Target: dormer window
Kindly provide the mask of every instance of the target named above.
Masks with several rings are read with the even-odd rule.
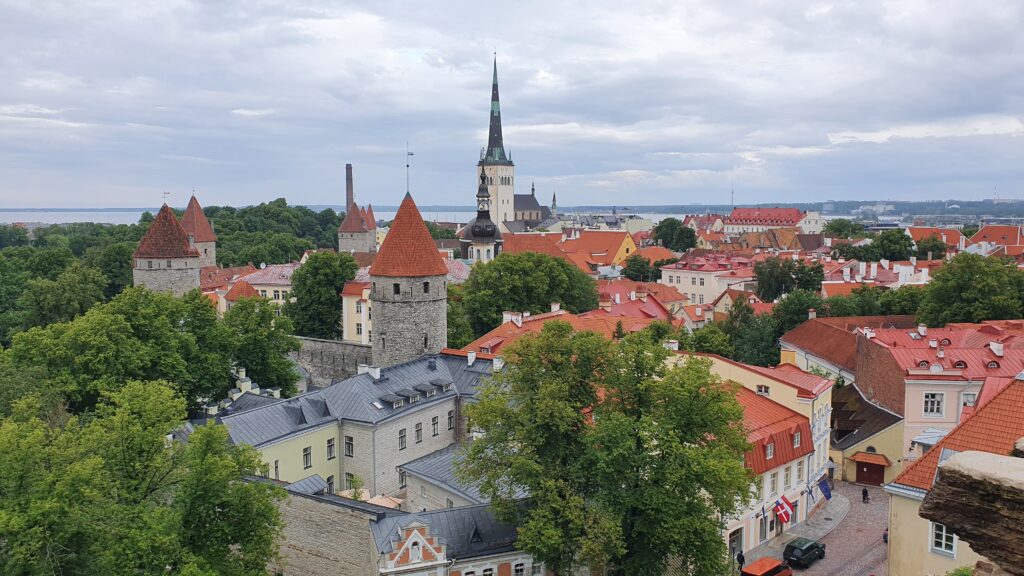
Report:
[[[756,394],[764,396],[770,396],[770,387],[767,385],[756,385]]]
[[[409,402],[412,403],[418,402],[420,400],[420,396],[418,395],[416,395],[409,398]]]
[[[394,409],[396,409],[400,408],[404,405],[404,401],[402,400],[397,400],[392,403]]]
[[[436,395],[438,391],[434,390],[429,390],[425,393],[426,397],[431,397]]]
[[[444,384],[442,388],[442,392],[447,392],[452,390],[452,384],[450,383],[446,384]]]
[[[1000,366],[998,362],[994,361],[991,361],[987,363],[987,368],[993,369],[995,368],[999,368]]]
[[[954,368],[961,369],[965,369],[968,367],[967,366],[966,362],[962,360],[959,360],[954,363]]]
[[[925,369],[929,367],[929,363],[927,361],[923,360],[918,362],[917,366],[920,368],[925,368]]]
[[[794,448],[798,448],[800,447],[801,439],[801,433],[802,432],[798,431],[793,434],[793,446]]]
[[[951,345],[951,340],[948,338],[943,338],[940,342],[941,345],[946,346]]]
[[[774,455],[774,443],[768,443],[765,448],[765,454],[766,460],[771,460]]]

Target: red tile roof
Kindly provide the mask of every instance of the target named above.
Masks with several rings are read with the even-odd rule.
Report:
[[[852,372],[856,367],[856,336],[853,331],[861,327],[879,328],[884,327],[916,327],[914,316],[859,316],[857,317],[831,318],[818,318],[804,322],[781,336],[780,341],[821,358],[836,366]]]
[[[133,254],[133,258],[180,258],[199,257],[198,251],[190,245],[187,234],[168,205],[164,204]]]
[[[871,464],[881,465],[887,467],[892,465],[891,461],[883,454],[860,451],[850,457],[850,460],[857,462]]]
[[[812,398],[829,389],[832,384],[831,380],[802,370],[791,364],[781,364],[773,368],[750,365],[743,365],[747,368],[797,389],[799,397]]]
[[[619,293],[627,296],[632,291],[636,291],[638,286],[643,285],[647,290],[649,294],[654,295],[662,304],[669,304],[679,302],[684,302],[688,300],[688,295],[681,293],[676,287],[658,283],[642,283],[634,281],[624,277],[613,280],[597,280],[597,286],[599,293],[603,290],[607,291],[611,294]]]
[[[200,288],[203,292],[226,286],[236,279],[256,271],[256,269],[251,263],[247,265],[227,268],[222,268],[215,266],[202,267],[200,270]]]
[[[650,247],[642,248],[630,255],[638,255],[648,260],[652,263],[669,259],[675,259],[676,257],[671,251],[663,247],[657,246]]]
[[[592,273],[592,269],[583,255],[579,254],[570,254],[564,251],[559,243],[561,236],[557,234],[537,234],[533,233],[527,234],[510,234],[503,235],[503,241],[502,252],[509,253],[535,252],[566,260],[588,274]]]
[[[795,208],[735,208],[725,222],[727,224],[754,224],[788,226],[795,226],[804,218],[805,213]]]
[[[809,422],[807,418],[792,410],[764,396],[759,395],[745,387],[737,386],[736,398],[744,409],[744,426],[747,432],[747,438],[752,447],[745,455],[745,466],[756,473],[761,474],[810,454],[814,451]],[[769,443],[773,444],[773,458],[767,459],[766,448]],[[794,432],[800,432],[801,439],[799,447],[794,446]]]
[[[362,297],[363,291],[371,286],[369,282],[363,282],[349,281],[344,284],[341,295],[346,296],[353,296]]]
[[[599,265],[610,265],[624,243],[631,239],[628,233],[624,231],[585,230],[580,233],[578,238],[561,242],[560,247],[567,253],[581,255],[589,262]]]
[[[593,317],[578,316],[564,310],[528,316],[522,319],[522,325],[518,326],[512,321],[500,325],[463,348],[467,351],[488,349],[489,353],[499,354],[511,343],[528,334],[539,333],[548,320],[558,320],[568,322],[576,332],[591,331],[611,339],[620,321],[626,334],[638,332],[654,321],[654,318],[638,318],[603,316]]]
[[[931,490],[940,458],[944,449],[956,452],[972,450],[1004,455],[1009,455],[1018,439],[1024,436],[1024,381],[1015,380],[983,406],[976,408],[975,412],[962,422],[919,459],[913,462],[894,480],[894,484],[926,491]]]
[[[398,277],[446,276],[448,271],[422,218],[410,194],[407,193],[391,225],[390,229],[370,270],[372,276]]]
[[[821,287],[821,293],[822,297],[842,296],[848,296],[852,294],[855,289],[862,287],[878,286],[872,284],[868,284],[861,282],[845,282],[839,281],[837,282],[822,282]]]
[[[194,242],[199,243],[216,242],[217,237],[203,211],[194,194],[190,200],[180,222],[183,229],[194,238]]]
[[[345,217],[339,227],[339,232],[356,233],[364,232],[368,231],[364,221],[364,214],[354,203],[347,209]]]
[[[1024,244],[1024,237],[1019,226],[997,225],[988,225],[983,227],[970,238],[971,243],[986,242],[990,242],[998,245],[1011,246]]]
[[[958,248],[962,233],[958,230],[949,228],[929,227],[913,227],[907,227],[907,231],[915,243],[919,242],[925,239],[933,236],[942,240],[950,248]]]
[[[377,228],[376,219],[371,204],[368,204],[366,210],[365,218],[364,222],[368,230],[374,230]]]
[[[240,278],[241,279],[253,285],[262,285],[291,286],[291,279],[294,272],[300,265],[296,262],[292,263],[269,265],[255,271]]]
[[[243,280],[238,280],[225,295],[225,299],[229,301],[234,302],[242,298],[248,298],[259,297],[259,293],[247,282]]]

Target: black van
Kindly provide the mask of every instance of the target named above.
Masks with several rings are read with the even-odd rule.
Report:
[[[817,560],[825,558],[825,544],[804,538],[798,537],[789,542],[784,549],[783,557],[786,562],[793,566],[807,568]]]

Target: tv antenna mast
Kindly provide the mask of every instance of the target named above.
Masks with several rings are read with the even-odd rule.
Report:
[[[407,190],[407,195],[410,191],[410,157],[414,156],[414,153],[409,150],[409,144],[407,140],[406,162]]]

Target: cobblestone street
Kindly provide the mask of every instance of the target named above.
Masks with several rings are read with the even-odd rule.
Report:
[[[864,486],[838,481],[833,492],[846,496],[850,502],[849,511],[844,520],[829,534],[821,539],[827,546],[825,559],[818,562],[809,569],[794,571],[809,576],[887,576],[887,549],[882,540],[882,534],[888,522],[888,496],[878,487],[869,487],[870,504],[862,503],[861,490]]]

